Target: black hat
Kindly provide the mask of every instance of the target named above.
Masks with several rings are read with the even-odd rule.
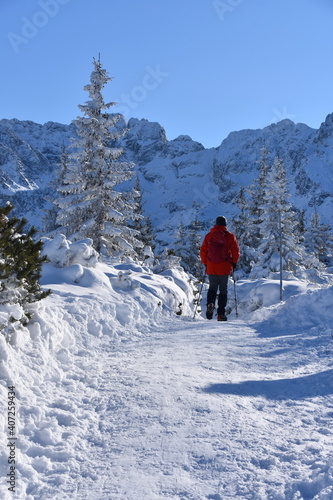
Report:
[[[216,225],[225,226],[227,225],[227,222],[225,218],[226,217],[220,216],[218,217],[217,217],[216,221]]]

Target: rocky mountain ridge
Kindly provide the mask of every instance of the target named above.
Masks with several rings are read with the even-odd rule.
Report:
[[[168,140],[162,126],[158,123],[132,118],[126,123],[122,117],[117,124],[121,128],[125,126],[129,129],[120,141],[125,151],[124,158],[133,161],[141,183],[146,208],[162,243],[169,243],[181,220],[185,226],[193,221],[197,211],[199,217],[208,228],[218,213],[230,216],[235,212],[234,199],[240,187],[248,185],[257,177],[262,147],[266,146],[270,152],[269,162],[276,156],[282,157],[288,172],[289,186],[293,202],[297,208],[312,212],[314,203],[325,221],[330,222],[333,212],[333,113],[328,115],[317,131],[304,124],[296,124],[287,119],[262,129],[231,132],[219,147],[207,149],[186,135],[182,135],[173,140]],[[54,188],[50,184],[56,172],[63,146],[69,146],[71,137],[75,132],[75,126],[49,122],[43,125],[28,121],[2,119],[0,123],[0,190],[1,204],[10,199],[15,206],[17,214],[25,217],[38,228],[42,229],[43,210],[47,205],[45,198]]]

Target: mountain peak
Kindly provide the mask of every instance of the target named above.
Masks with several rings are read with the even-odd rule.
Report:
[[[317,135],[317,139],[320,143],[321,142],[333,135],[333,113],[329,114],[328,114],[325,120],[321,125],[318,131]]]

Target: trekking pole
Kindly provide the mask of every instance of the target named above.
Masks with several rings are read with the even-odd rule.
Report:
[[[195,319],[195,317],[197,310],[198,305],[200,301],[200,298],[202,293],[203,287],[205,280],[206,274],[206,270],[204,274],[205,275],[203,275],[201,287],[198,297],[194,313],[193,319]]]
[[[235,305],[236,317],[238,317],[238,306],[237,302],[236,287],[236,280],[234,271],[233,270],[232,275],[234,283],[234,291],[235,301]]]

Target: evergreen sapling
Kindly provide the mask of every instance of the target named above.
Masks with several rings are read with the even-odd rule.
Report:
[[[24,312],[24,316],[20,319],[22,323],[31,318],[30,304],[41,300],[51,294],[50,290],[44,291],[41,287],[39,282],[41,275],[41,267],[47,258],[40,255],[43,245],[42,241],[33,241],[36,231],[33,227],[25,233],[25,226],[27,222],[24,218],[20,220],[15,217],[8,218],[14,207],[8,201],[5,207],[0,207],[0,228],[1,232],[0,241],[0,305],[13,305],[17,304],[21,306]],[[6,325],[1,324],[0,328],[4,328]],[[10,318],[11,321],[16,318]]]

